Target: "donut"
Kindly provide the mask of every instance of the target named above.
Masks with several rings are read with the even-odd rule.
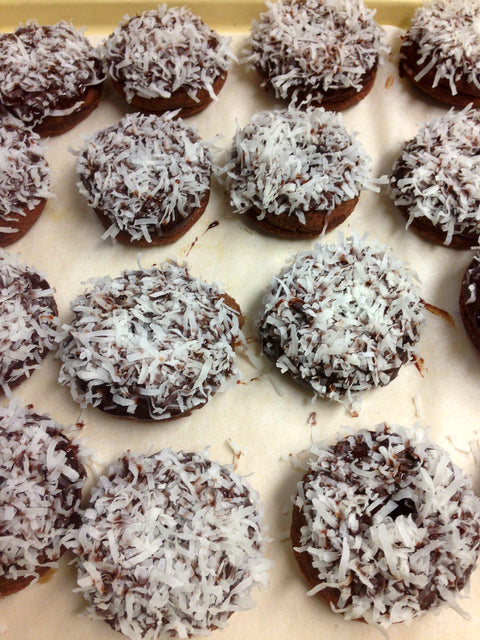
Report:
[[[184,638],[207,634],[212,630],[225,627],[232,613],[253,607],[251,589],[266,586],[270,562],[263,557],[264,539],[261,528],[263,508],[257,494],[242,477],[206,457],[205,453],[176,453],[168,448],[150,456],[128,452],[116,461],[99,481],[85,510],[74,550],[78,558],[78,586],[88,605],[88,613],[103,620],[132,640],[145,637],[154,640],[167,637]]]
[[[216,284],[208,284],[191,276],[187,268],[172,261],[146,269],[124,271],[120,277],[91,279],[91,287],[72,302],[73,320],[64,325],[57,354],[61,362],[59,382],[69,387],[74,400],[83,407],[92,406],[112,415],[147,420],[169,420],[189,415],[192,410],[204,406],[217,391],[221,391],[236,383],[239,377],[236,365],[235,344],[245,341],[241,330],[243,319],[237,303]]]
[[[64,552],[66,539],[76,525],[82,491],[86,475],[84,464],[84,453],[80,445],[66,436],[61,426],[50,416],[36,413],[32,407],[22,407],[12,400],[9,405],[0,409],[0,598],[16,593],[57,566],[59,559]]]
[[[356,135],[348,131],[338,114],[312,107],[304,110],[294,109],[255,113],[245,127],[237,131],[220,173],[234,213],[244,214],[255,226],[268,233],[292,238],[317,236],[336,227],[346,219],[354,209],[363,188],[377,188],[371,176],[370,161]]]
[[[437,0],[433,2],[427,2],[416,9],[409,28],[401,38],[400,58],[399,65],[400,75],[404,76],[424,94],[444,104],[462,107],[472,104],[480,107],[480,36],[477,23],[480,19],[480,5],[470,0]]]
[[[28,231],[38,218],[44,209],[47,199],[51,196],[50,187],[50,170],[38,135],[21,127],[0,118],[0,247],[5,247],[19,239]]]
[[[275,2],[266,2],[267,10],[253,23],[241,61],[256,69],[262,81],[262,86],[273,93],[276,98],[297,107],[304,106],[321,106],[330,110],[339,111],[359,103],[372,89],[380,60],[389,51],[383,40],[385,31],[374,22],[374,11],[366,8],[361,0],[279,0]]]
[[[230,38],[223,37],[208,27],[203,20],[187,9],[161,5],[155,10],[149,10],[124,20],[104,42],[102,48],[114,88],[136,110],[160,112],[178,110],[181,117],[191,116],[205,109],[216,97],[224,85],[231,62],[235,59],[230,47]]]
[[[480,115],[474,108],[468,107],[460,111],[451,110],[446,114],[424,125],[415,136],[405,144],[392,169],[390,180],[390,196],[407,221],[407,226],[428,241],[459,249],[468,249],[478,245],[480,232]]]
[[[313,444],[310,454],[309,469],[298,486],[292,514],[291,537],[295,558],[310,588],[309,595],[317,595],[330,604],[333,611],[340,612],[348,619],[359,620],[385,628],[395,623],[407,622],[444,604],[453,605],[457,596],[467,584],[478,558],[480,547],[480,501],[473,492],[471,481],[458,466],[452,462],[448,453],[431,440],[426,430],[419,427],[410,429],[381,423],[372,430],[364,429],[341,438],[334,444]]]
[[[104,237],[114,238],[126,244],[144,246],[165,244],[177,240],[198,220],[205,210],[209,199],[212,157],[207,147],[200,139],[195,128],[186,125],[181,119],[174,120],[171,111],[162,115],[136,113],[124,116],[120,122],[94,134],[86,140],[77,158],[78,188],[87,200],[88,204],[97,214],[106,230]]]
[[[467,334],[475,347],[480,351],[480,254],[476,254],[471,261],[465,271],[461,285],[459,299],[459,305],[462,321]]]
[[[0,249],[0,342],[2,346],[0,353],[0,392],[9,396],[12,390],[37,369],[48,352],[55,348],[58,335],[57,307],[54,295],[55,291],[50,286],[44,276],[31,267],[20,262],[17,257],[9,254],[4,249]]]
[[[317,243],[312,251],[297,253],[292,262],[280,275],[274,278],[263,300],[261,312],[257,327],[264,353],[279,370],[314,392],[315,397],[343,402],[347,408],[354,408],[360,393],[374,387],[385,386],[396,377],[402,364],[417,360],[416,346],[424,323],[424,305],[412,273],[398,260],[390,249],[354,236],[330,245]]]
[[[50,26],[42,26],[33,20],[11,33],[0,34],[0,103],[13,115],[42,136],[55,136],[68,131],[89,115],[98,104],[105,75],[101,56],[88,40],[69,23],[62,21]]]

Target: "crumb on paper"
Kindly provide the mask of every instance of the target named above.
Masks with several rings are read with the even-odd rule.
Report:
[[[416,417],[422,417],[423,413],[420,398],[418,394],[415,394],[412,399],[414,407]]]
[[[389,73],[386,79],[385,84],[385,89],[389,89],[393,86],[394,82],[394,77],[393,73]]]
[[[238,466],[238,462],[241,456],[246,454],[246,450],[242,449],[237,443],[230,438],[227,438],[227,444],[233,452],[233,468],[236,470]]]

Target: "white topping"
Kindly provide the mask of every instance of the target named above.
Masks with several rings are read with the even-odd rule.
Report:
[[[44,199],[50,197],[50,171],[44,155],[44,148],[38,135],[29,131],[23,130],[0,119],[0,227],[10,233],[17,230],[15,226],[20,217],[27,215],[28,211],[33,209]]]
[[[407,621],[444,602],[453,604],[456,595],[465,585],[478,557],[480,540],[480,500],[473,494],[471,482],[451,460],[447,452],[431,441],[424,429],[418,427],[412,430],[383,424],[370,431],[364,429],[341,440],[335,445],[324,447],[315,443],[311,451],[310,472],[299,486],[295,503],[305,518],[307,524],[301,530],[301,545],[296,551],[309,554],[311,563],[318,573],[318,586],[310,593],[317,592],[327,586],[338,590],[339,601],[332,608],[345,614],[347,619],[363,619],[367,622],[386,627],[393,623]]]
[[[391,181],[391,196],[397,206],[407,207],[409,216],[408,225],[416,218],[426,218],[441,231],[446,234],[444,244],[449,245],[454,235],[462,233],[473,234],[478,237],[480,233],[480,114],[470,106],[460,111],[452,110],[422,127],[415,138],[407,142],[401,154],[394,164]]]
[[[100,54],[89,43],[83,34],[75,30],[71,24],[62,21],[52,26],[41,26],[33,20],[20,27],[13,33],[0,34],[0,103],[17,117],[32,126],[39,124],[57,108],[65,109],[82,98],[88,87],[100,84],[105,78]]]
[[[121,84],[129,102],[136,96],[148,99],[168,98],[177,90],[186,91],[194,101],[199,90],[207,90],[212,98],[216,97],[213,90],[213,83],[228,70],[231,62],[235,57],[230,48],[230,38],[220,36],[189,10],[175,7],[169,8],[165,5],[160,5],[157,10],[149,10],[133,17],[125,16],[125,21],[119,25],[104,43],[102,49],[108,64],[108,70],[113,79]]]
[[[205,144],[201,142],[195,129],[184,124],[182,120],[173,120],[174,111],[162,116],[135,114],[127,115],[117,124],[95,134],[86,140],[77,160],[78,187],[92,208],[100,210],[113,222],[105,235],[115,237],[119,231],[126,231],[133,240],[145,239],[150,242],[152,235],[161,236],[164,232],[162,227],[180,222],[191,214],[199,207],[209,190],[212,165],[211,155]]]
[[[36,576],[39,565],[53,566],[63,553],[64,539],[72,527],[71,518],[78,508],[85,475],[78,445],[70,442],[61,431],[61,427],[49,416],[35,414],[31,408],[21,408],[13,400],[8,407],[0,409],[0,577],[8,579],[15,579],[25,576]]]
[[[145,638],[157,640],[168,636],[186,638],[225,626],[231,613],[254,606],[250,593],[253,587],[266,586],[270,562],[262,557],[264,538],[261,531],[262,507],[257,494],[241,477],[205,457],[204,453],[182,454],[165,449],[152,456],[127,454],[112,465],[107,476],[101,477],[84,514],[84,520],[73,545],[78,556],[78,587],[89,603],[89,610],[131,639]]]
[[[94,405],[106,410],[120,408],[126,415],[136,415],[137,408],[147,419],[164,420],[189,411],[208,402],[216,391],[223,390],[238,380],[234,348],[236,342],[243,339],[238,312],[231,308],[217,285],[209,285],[190,276],[186,267],[170,262],[149,269],[123,272],[122,277],[91,279],[91,289],[75,299],[71,306],[75,316],[72,323],[64,326],[65,333],[57,355],[63,362],[58,381],[69,386],[75,400],[83,406]]]
[[[10,394],[10,385],[31,374],[34,369],[38,368],[46,351],[54,348],[57,335],[57,310],[54,298],[54,292],[40,274],[30,267],[20,263],[17,258],[0,249],[0,389],[3,393]]]
[[[273,359],[282,373],[287,373],[311,386],[317,395],[351,405],[355,395],[374,386],[387,385],[402,364],[415,359],[417,342],[424,319],[424,305],[412,280],[414,276],[396,258],[391,250],[354,237],[344,240],[340,234],[337,246],[316,244],[313,251],[297,254],[294,263],[275,279],[263,301],[264,309],[258,325],[265,353]]]
[[[362,0],[280,0],[276,2],[267,2],[268,11],[262,14],[259,20],[253,23],[243,61],[258,68],[261,74],[269,79],[277,97],[308,105],[313,99],[317,103],[323,93],[340,89],[351,88],[358,92],[362,89],[366,74],[374,70],[378,61],[388,50],[382,41],[385,32],[373,21],[374,12],[364,7]]]
[[[442,81],[448,83],[453,96],[463,89],[458,86],[459,82],[466,81],[480,91],[480,4],[471,0],[441,0],[433,2],[426,2],[414,12],[410,26],[403,38],[403,47],[416,46],[418,50],[415,62],[422,69],[415,78],[418,81],[431,71],[433,76],[432,87],[438,86]]]
[[[261,112],[254,115],[246,126],[235,134],[232,147],[228,153],[221,171],[225,185],[230,194],[231,205],[236,212],[242,214],[254,207],[258,209],[258,220],[264,219],[266,213],[278,215],[283,214],[295,216],[304,224],[304,212],[318,211],[326,214],[340,204],[359,195],[361,188],[377,188],[370,172],[370,160],[356,137],[346,129],[340,115],[320,109],[308,108],[304,111],[291,108],[284,111]]]

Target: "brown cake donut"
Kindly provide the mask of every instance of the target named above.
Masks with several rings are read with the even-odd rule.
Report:
[[[342,612],[347,619],[361,620],[384,628],[399,622],[406,622],[445,603],[452,605],[460,591],[465,587],[476,564],[480,549],[480,502],[472,490],[471,480],[451,461],[447,452],[433,442],[422,428],[409,429],[381,424],[372,430],[364,429],[340,439],[333,445],[314,444],[311,450],[310,468],[299,484],[292,515],[291,536],[295,557],[310,587],[309,595],[317,594],[329,603],[333,611]]]
[[[354,407],[359,394],[371,388],[389,384],[397,375],[402,365],[416,359],[416,348],[424,321],[424,304],[413,281],[413,276],[388,248],[351,237],[344,240],[340,238],[337,245],[315,245],[313,251],[298,253],[290,266],[274,280],[263,301],[263,309],[257,324],[264,352],[281,372],[289,374],[298,382],[312,390],[318,397],[343,402],[350,410]]]
[[[23,236],[31,227],[41,214],[50,195],[50,170],[44,154],[44,149],[37,134],[22,128],[0,117],[0,247],[4,247],[14,242]]]
[[[212,630],[225,627],[232,613],[253,607],[251,589],[266,585],[270,563],[263,556],[264,540],[261,529],[263,510],[257,494],[245,480],[226,467],[208,459],[204,453],[176,453],[168,448],[150,456],[127,453],[113,464],[106,475],[100,478],[84,514],[74,550],[78,556],[78,588],[88,603],[88,613],[103,620],[132,640],[144,637],[154,640],[167,637],[184,638],[207,634]]]
[[[427,95],[445,104],[462,107],[472,104],[480,107],[480,34],[478,30],[478,21],[480,17],[480,5],[470,0],[437,0],[425,3],[415,11],[409,28],[402,38],[399,66],[400,74],[406,76],[410,82]]]
[[[107,229],[103,237],[111,237],[127,244],[144,246],[165,244],[177,240],[198,220],[205,210],[209,199],[212,158],[207,146],[201,141],[196,130],[184,124],[183,120],[174,120],[171,113],[160,115],[135,113],[124,117],[118,124],[110,126],[87,139],[79,153],[77,163],[78,187]]]
[[[462,280],[459,299],[459,303],[462,320],[466,331],[474,346],[480,351],[480,255],[476,254],[468,266]]]
[[[62,432],[62,428],[49,416],[36,414],[32,407],[22,408],[13,400],[8,407],[0,409],[0,598],[12,594],[22,589],[56,566],[65,549],[65,539],[77,522],[82,489],[86,475],[83,463],[83,454],[78,444],[72,441]]]
[[[56,346],[57,333],[57,307],[54,296],[54,291],[42,275],[29,266],[23,264],[15,257],[0,248],[0,345],[0,393],[11,394],[11,390],[17,386],[37,368],[49,351]]]
[[[472,106],[460,111],[452,110],[422,127],[416,136],[406,143],[394,164],[390,181],[392,199],[407,220],[407,227],[429,241],[455,248],[466,249],[479,245],[480,227],[480,115]]]
[[[262,79],[262,84],[278,98],[296,106],[321,106],[330,110],[340,111],[357,103],[365,97],[373,86],[380,59],[388,50],[382,41],[385,32],[373,21],[374,12],[365,8],[361,0],[279,0],[266,3],[268,8],[253,24],[242,60],[257,70]]]
[[[83,34],[75,30],[71,24],[63,21],[51,26],[42,26],[32,20],[12,33],[0,34],[0,103],[13,115],[42,136],[54,136],[69,130],[86,117],[98,104],[105,75],[101,56],[89,43]]]
[[[326,111],[322,108],[308,108],[301,110],[290,108],[284,111],[259,112],[253,115],[249,123],[236,133],[219,174],[230,197],[231,206],[236,213],[246,215],[256,227],[278,236],[291,237],[313,237],[331,230],[345,220],[354,209],[362,189],[377,187],[371,176],[370,161],[356,135],[347,130],[339,115]]]
[[[210,285],[190,276],[188,269],[173,262],[167,262],[158,267],[134,271],[125,271],[120,277],[92,279],[90,289],[75,299],[71,305],[74,315],[72,322],[64,326],[65,333],[57,352],[62,364],[58,381],[70,388],[73,398],[83,406],[91,405],[113,415],[148,420],[170,420],[189,415],[192,410],[204,406],[216,392],[224,390],[238,380],[234,347],[244,339],[241,330],[243,320],[238,304],[216,285]]]
[[[202,110],[215,100],[225,82],[231,61],[235,58],[230,48],[230,39],[219,35],[188,9],[161,5],[155,10],[149,10],[132,17],[127,17],[107,39],[104,43],[103,50],[114,87],[126,101],[138,110],[159,112],[178,110],[182,117],[190,116]]]

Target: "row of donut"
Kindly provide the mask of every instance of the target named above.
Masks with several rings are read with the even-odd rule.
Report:
[[[22,408],[14,401],[0,411],[0,445],[2,539],[9,539],[0,552],[0,596],[8,596],[24,588],[55,567],[67,548],[75,555],[78,589],[85,599],[89,616],[103,620],[131,640],[147,637],[156,640],[167,637],[188,638],[224,627],[232,614],[253,607],[252,589],[267,586],[272,563],[264,555],[266,540],[262,531],[263,507],[258,493],[232,469],[209,459],[205,451],[184,453],[165,448],[152,455],[124,453],[100,476],[84,508],[80,505],[89,453],[51,417],[35,413],[31,407]],[[295,558],[311,589],[348,619],[361,620],[384,628],[415,618],[446,604],[451,605],[467,584],[479,556],[480,500],[474,495],[470,481],[421,427],[410,429],[384,424],[342,437],[330,446],[313,446],[309,452],[306,475],[298,482],[292,517],[291,541]]]

